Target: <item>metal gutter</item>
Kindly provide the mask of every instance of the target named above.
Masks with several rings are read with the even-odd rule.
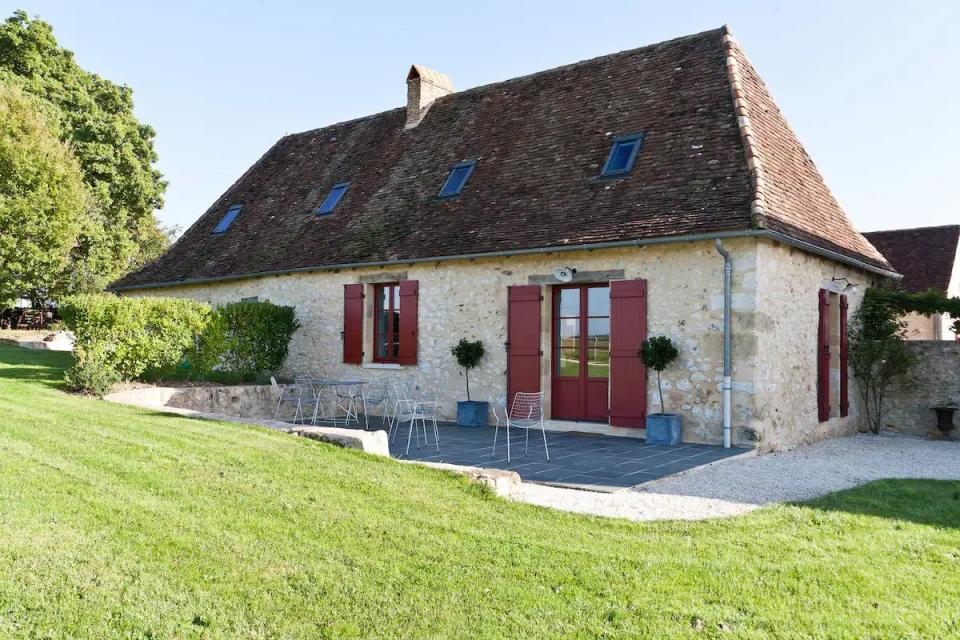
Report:
[[[348,269],[390,266],[401,264],[417,264],[456,260],[467,260],[577,251],[584,251],[706,241],[714,241],[718,239],[767,238],[864,270],[899,279],[899,274],[873,266],[842,254],[818,247],[766,229],[751,229],[738,231],[729,231],[661,237],[645,239],[533,248],[427,257],[313,266],[203,278],[112,287],[107,287],[108,291],[130,291],[226,282],[257,278],[313,272],[338,271]]]

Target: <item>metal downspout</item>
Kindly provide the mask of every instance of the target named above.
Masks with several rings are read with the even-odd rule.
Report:
[[[732,399],[731,356],[731,318],[732,296],[732,279],[733,267],[731,254],[724,248],[721,238],[716,238],[715,243],[716,249],[724,259],[724,285],[723,320],[723,380],[721,385],[723,409],[723,446],[729,449],[732,445]]]

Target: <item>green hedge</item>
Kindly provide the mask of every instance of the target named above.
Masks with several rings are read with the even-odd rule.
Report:
[[[117,381],[124,380],[181,377],[177,372],[188,371],[187,376],[195,379],[228,378],[252,380],[260,373],[278,371],[286,358],[290,339],[299,326],[293,308],[262,302],[240,302],[213,309],[208,305],[185,299],[156,297],[132,298],[101,294],[71,296],[61,301],[59,308],[65,325],[74,333],[76,363],[67,375],[68,384],[75,389],[103,395]]]
[[[253,380],[261,373],[278,371],[286,360],[290,340],[299,326],[293,307],[275,305],[268,302],[239,302],[227,304],[216,309],[197,345],[188,355],[188,362],[194,375],[207,376],[212,373],[247,381]]]
[[[59,309],[64,323],[74,334],[76,363],[68,374],[68,381],[72,387],[101,394],[115,381],[136,379],[149,369],[159,369],[179,362],[209,321],[211,310],[207,305],[185,299],[147,297],[143,298],[131,298],[102,294],[88,294],[68,297],[60,302]]]

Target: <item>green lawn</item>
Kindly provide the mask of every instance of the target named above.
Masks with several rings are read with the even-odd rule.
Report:
[[[58,384],[69,357],[0,345],[0,638],[611,638],[615,637],[940,638],[960,635],[960,482],[884,481],[807,504],[767,508],[741,518],[700,522],[635,523],[573,515],[502,501],[455,476],[242,425],[184,419],[67,395]]]

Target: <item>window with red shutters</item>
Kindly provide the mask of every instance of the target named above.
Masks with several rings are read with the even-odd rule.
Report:
[[[610,298],[611,307],[610,348],[610,392],[609,399],[610,425],[639,428],[645,427],[646,405],[646,369],[638,355],[642,343],[647,337],[647,305],[645,280],[611,281]]]
[[[830,419],[830,340],[831,336],[830,315],[830,292],[822,288],[819,292],[818,306],[819,310],[819,320],[817,346],[816,352],[817,356],[817,399],[818,419],[821,423]]]
[[[507,369],[508,407],[512,405],[513,398],[517,392],[529,392],[534,393],[540,391],[541,333],[541,290],[539,285],[517,285],[508,287],[508,323],[506,344],[508,365]]]
[[[364,296],[362,284],[346,284],[344,288],[344,307],[343,330],[341,336],[343,344],[343,363],[360,364],[363,358],[363,316]]]
[[[374,319],[373,342],[373,361],[381,363],[399,363],[400,329],[400,314],[401,304],[399,292],[399,283],[379,283],[374,286]]]
[[[848,300],[846,295],[840,295],[839,336],[840,362],[839,394],[840,398],[840,416],[845,417],[849,415],[848,378],[849,373],[848,336],[847,320],[848,310]]]
[[[398,360],[401,365],[413,365],[417,364],[418,338],[418,280],[407,280],[399,283],[399,298],[400,302],[399,319],[399,331]]]

